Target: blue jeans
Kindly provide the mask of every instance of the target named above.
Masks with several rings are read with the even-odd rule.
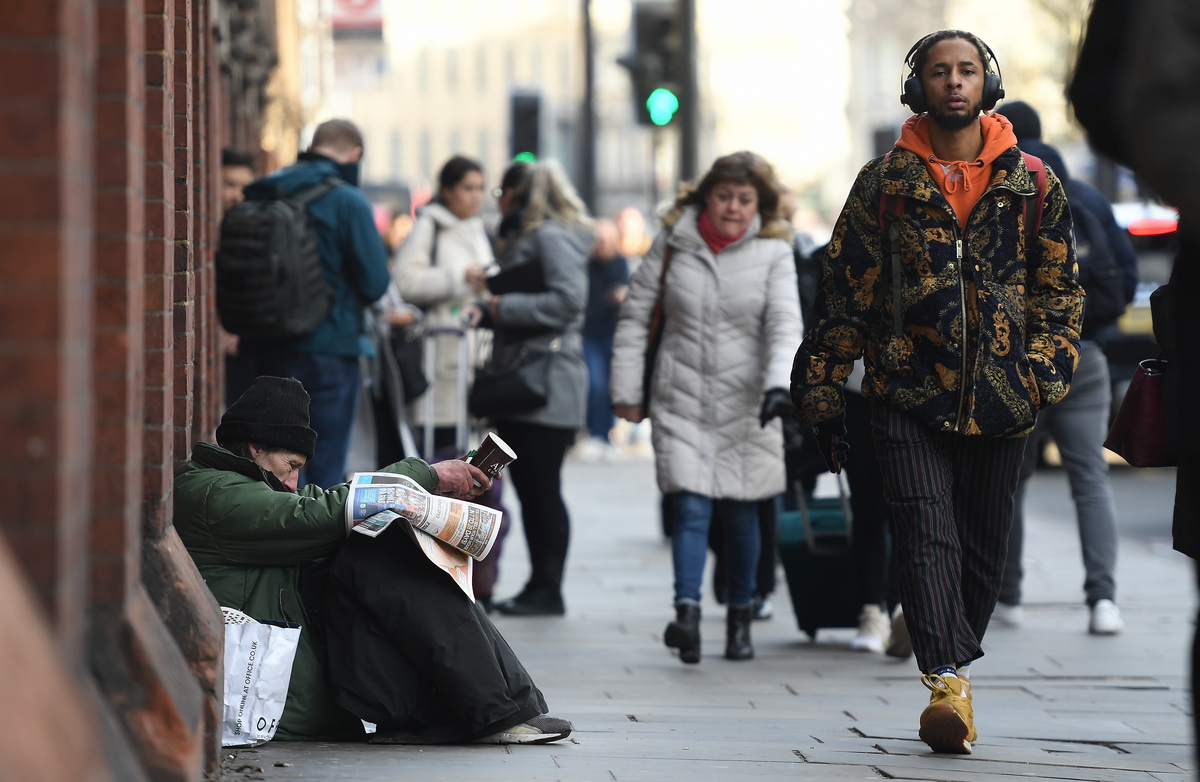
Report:
[[[756,502],[713,498],[689,492],[680,492],[672,496],[674,523],[672,542],[676,602],[700,602],[703,574],[708,545],[708,532],[713,513],[714,502],[719,503],[724,530],[724,549],[727,574],[727,595],[729,605],[747,605],[753,603],[756,584],[756,573],[761,545]]]
[[[1023,466],[1000,601],[1009,604],[1019,604],[1021,600],[1020,582],[1022,577],[1023,519],[1022,507],[1027,480],[1037,468],[1038,443],[1052,435],[1062,457],[1076,511],[1085,572],[1084,588],[1088,604],[1115,597],[1114,573],[1117,555],[1117,531],[1116,510],[1103,449],[1111,404],[1111,382],[1106,358],[1101,348],[1093,343],[1083,343],[1080,348],[1080,361],[1074,373],[1069,394],[1061,401],[1039,412],[1038,419]]]
[[[307,463],[300,477],[300,485],[314,484],[325,489],[346,481],[346,463],[352,426],[356,412],[361,384],[359,357],[295,352],[257,353],[258,365],[256,374],[295,378],[301,382],[311,397],[310,425],[318,434],[314,455]]]
[[[583,341],[584,358],[588,373],[587,427],[591,437],[607,441],[615,420],[611,400],[609,387],[610,379],[610,367],[613,351],[613,342],[611,336],[608,339],[584,336]]]

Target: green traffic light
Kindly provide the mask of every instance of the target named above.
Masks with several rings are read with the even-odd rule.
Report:
[[[521,152],[514,156],[512,162],[531,163],[537,162],[537,157],[534,153],[526,151],[527,152]]]
[[[670,90],[663,88],[658,88],[651,92],[646,101],[646,106],[649,112],[651,120],[655,125],[662,126],[667,125],[672,119],[680,105],[678,98]]]

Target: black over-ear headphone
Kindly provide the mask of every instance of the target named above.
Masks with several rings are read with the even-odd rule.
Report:
[[[916,115],[926,112],[929,108],[921,80],[920,74],[916,74],[915,54],[925,41],[939,33],[932,33],[925,36],[914,44],[905,56],[905,63],[909,68],[909,74],[903,83],[903,93],[900,98],[901,103],[908,106]],[[995,66],[995,72],[991,72],[983,62],[985,72],[982,102],[984,111],[991,111],[1005,94],[1002,84],[1002,76],[997,58],[990,46],[977,37],[973,40],[964,38],[972,43],[976,41],[983,46],[990,61]]]

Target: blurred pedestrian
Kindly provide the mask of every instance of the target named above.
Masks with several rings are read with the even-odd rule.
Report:
[[[298,378],[311,397],[312,427],[320,437],[314,453],[306,464],[300,480],[326,489],[345,480],[350,435],[357,408],[361,385],[360,356],[374,356],[373,342],[364,329],[363,308],[383,297],[390,280],[385,249],[376,227],[372,207],[358,186],[364,141],[360,130],[349,120],[334,119],[318,125],[308,151],[301,154],[297,163],[266,176],[245,188],[247,198],[270,198],[281,192],[292,195],[334,177],[343,183],[310,202],[306,208],[314,224],[317,246],[327,279],[333,283],[333,300],[327,315],[310,335],[293,339],[255,339],[242,334],[239,350],[254,358],[254,374]],[[246,389],[230,387],[229,392],[238,396]]]
[[[588,263],[588,300],[583,331],[583,350],[588,372],[587,440],[580,446],[580,456],[587,461],[610,458],[615,454],[609,436],[615,420],[609,389],[610,367],[617,314],[628,290],[629,270],[626,258],[620,254],[618,229],[612,220],[602,219],[595,222],[596,241]]]
[[[1115,601],[1115,574],[1117,555],[1117,515],[1103,444],[1108,430],[1112,401],[1112,384],[1102,342],[1133,297],[1137,281],[1137,257],[1125,232],[1116,224],[1109,202],[1092,186],[1070,177],[1064,161],[1054,148],[1040,140],[1040,119],[1034,107],[1020,101],[1003,105],[999,111],[1012,122],[1019,148],[1044,160],[1062,181],[1073,218],[1080,281],[1086,294],[1078,363],[1067,398],[1040,413],[1024,459],[1001,591],[993,619],[1009,626],[1019,626],[1023,619],[1021,595],[1024,496],[1028,480],[1035,470],[1045,441],[1052,437],[1068,474],[1076,514],[1085,571],[1084,589],[1089,612],[1089,633],[1107,635],[1120,633],[1124,624]],[[1122,276],[1111,275],[1114,265],[1120,268]]]
[[[1003,92],[993,53],[977,36],[947,29],[923,37],[909,50],[903,100],[917,115],[905,123],[895,149],[861,169],[833,232],[816,307],[816,320],[796,355],[791,390],[797,415],[812,428],[831,472],[840,471],[846,433],[844,383],[858,357],[866,356],[862,394],[872,402],[872,428],[897,545],[898,583],[905,621],[931,700],[920,719],[920,737],[936,752],[970,753],[976,739],[969,676],[999,592],[1022,457],[1039,410],[1065,397],[1077,362],[1082,296],[1076,279],[1070,215],[1062,185],[1050,170],[1042,181],[1027,167],[1007,119],[989,113]]]
[[[1095,147],[1129,166],[1167,202],[1179,208],[1179,246],[1167,290],[1153,298],[1155,335],[1167,360],[1169,422],[1178,463],[1172,532],[1174,548],[1195,559],[1200,559],[1200,405],[1194,404],[1195,389],[1200,386],[1200,309],[1193,304],[1200,295],[1200,156],[1195,147],[1195,131],[1200,113],[1200,93],[1194,76],[1200,68],[1200,4],[1177,0],[1095,0],[1069,90],[1074,111]],[[1192,649],[1192,722],[1195,735],[1200,733],[1200,687],[1195,686],[1200,669],[1200,616]]]
[[[222,214],[233,206],[245,200],[244,188],[255,180],[254,160],[250,154],[235,149],[227,148],[222,150],[221,174],[222,180]],[[220,345],[225,356],[226,384],[226,406],[231,405],[255,377],[254,360],[239,353],[239,338],[218,325]]]
[[[531,562],[531,577],[517,596],[494,604],[503,613],[517,615],[564,615],[562,586],[569,540],[569,516],[561,491],[561,470],[565,455],[585,421],[587,370],[582,357],[582,329],[587,298],[587,257],[594,242],[587,210],[559,165],[552,160],[531,164],[517,163],[505,170],[497,196],[503,216],[499,230],[503,250],[499,259],[500,272],[485,280],[492,297],[469,310],[473,324],[494,330],[492,361],[495,366],[516,366],[523,356],[544,357],[546,404],[526,413],[499,412],[492,421],[500,437],[510,445],[518,457],[508,469],[522,507],[522,519]]]
[[[479,162],[457,155],[444,164],[438,175],[438,190],[434,200],[422,209],[414,226],[398,251],[393,276],[405,301],[425,310],[427,328],[463,329],[463,309],[476,301],[483,290],[484,270],[494,261],[481,214],[486,180]],[[455,444],[459,405],[458,372],[470,370],[459,366],[458,340],[467,337],[445,332],[432,338],[431,347],[436,350],[434,372],[430,379],[434,420],[433,453]],[[425,404],[410,404],[410,420],[415,428],[425,425]]]
[[[725,657],[736,660],[753,658],[750,625],[754,614],[755,573],[760,553],[757,502],[780,494],[785,486],[782,432],[774,419],[791,413],[785,389],[789,359],[801,335],[800,317],[791,247],[792,232],[781,213],[779,184],[770,164],[754,152],[738,152],[718,159],[696,185],[685,188],[664,218],[664,225],[631,281],[629,295],[619,315],[612,368],[612,393],[617,415],[635,424],[650,416],[659,488],[671,498],[675,612],[663,638],[687,664],[700,662],[700,601],[709,525],[716,505],[720,506],[724,524],[728,607]],[[652,312],[660,301],[662,317],[661,346],[653,366],[649,390],[644,384]]]

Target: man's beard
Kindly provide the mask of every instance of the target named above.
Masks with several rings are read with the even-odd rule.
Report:
[[[982,111],[982,100],[972,107],[972,111],[964,114],[943,114],[935,107],[931,107],[928,112],[931,119],[943,129],[949,131],[956,131],[964,129],[972,124],[978,118]]]

